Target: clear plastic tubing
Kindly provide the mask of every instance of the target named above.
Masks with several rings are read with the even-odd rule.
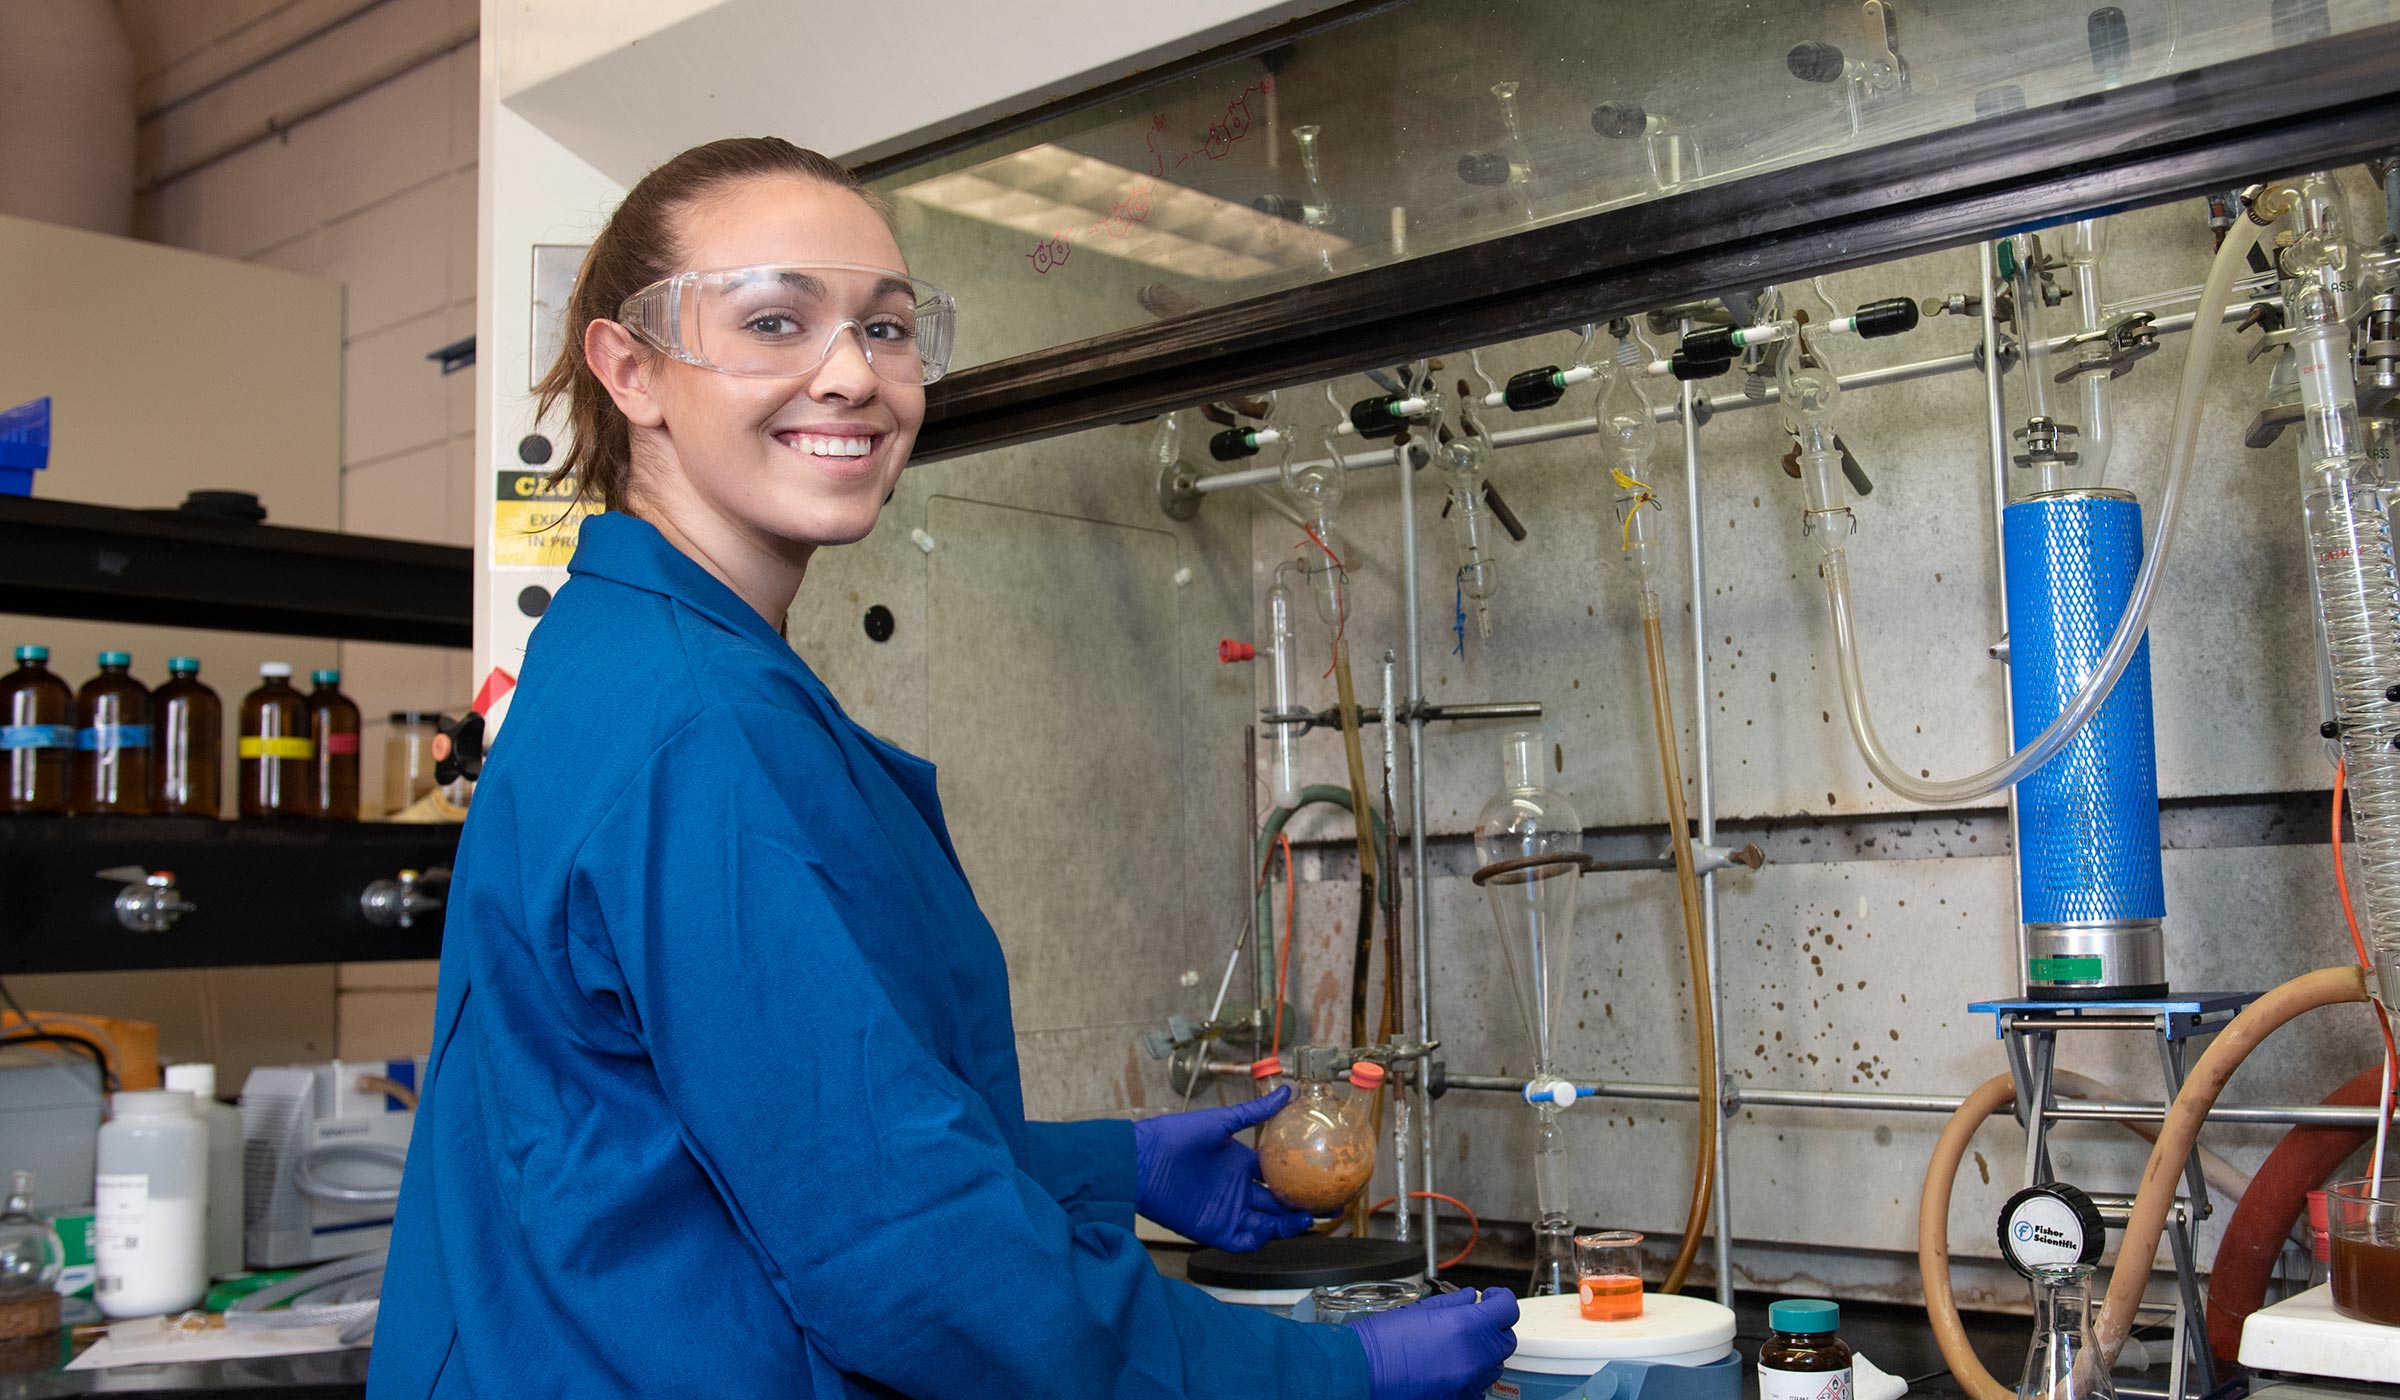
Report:
[[[1270,790],[1275,807],[1294,809],[1300,805],[1302,787],[1297,768],[1295,751],[1299,724],[1281,721],[1304,712],[1299,700],[1295,599],[1287,580],[1293,565],[1279,569],[1267,595],[1269,667]]]
[[[1858,748],[1876,779],[1902,798],[1927,805],[1958,805],[1985,797],[2011,785],[2054,756],[2097,712],[2141,645],[2159,577],[2168,558],[2200,429],[2201,398],[2233,284],[2247,266],[2247,251],[2264,237],[2266,225],[2244,217],[2227,236],[2212,265],[2189,342],[2171,430],[2168,460],[2152,538],[2126,609],[2097,669],[2075,697],[2033,742],[1990,768],[1956,779],[1927,779],[1906,770],[1884,749],[1868,712],[1848,578],[1844,535],[1829,528],[1822,537],[1826,553],[1821,565],[1834,626],[1839,674],[1847,719]],[[2394,951],[2400,954],[2400,924],[2394,925]],[[2400,799],[2400,773],[2395,774],[2395,797]],[[2400,842],[2396,842],[2395,861],[2400,864]]]

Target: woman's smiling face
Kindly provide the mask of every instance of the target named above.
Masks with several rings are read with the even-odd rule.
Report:
[[[636,361],[612,387],[632,424],[633,492],[644,515],[666,515],[685,535],[783,555],[867,536],[906,463],[925,414],[924,387],[881,379],[865,355],[888,297],[873,276],[771,279],[705,306],[712,318],[727,313],[754,337],[803,334],[814,347],[832,341],[821,364],[799,377],[754,377],[691,364],[647,347],[624,346]],[[774,176],[742,180],[689,205],[675,217],[680,269],[704,272],[776,264],[836,264],[906,273],[899,247],[878,212],[856,193],[804,177]],[[594,333],[630,343],[631,336],[612,323],[594,322]],[[857,321],[858,333],[834,332],[826,319]],[[809,307],[783,305],[787,289],[809,299]]]

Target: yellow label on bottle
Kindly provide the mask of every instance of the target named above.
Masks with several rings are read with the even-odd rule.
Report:
[[[284,736],[277,737],[243,736],[239,742],[239,757],[246,759],[308,760],[314,756],[314,743],[308,738]]]

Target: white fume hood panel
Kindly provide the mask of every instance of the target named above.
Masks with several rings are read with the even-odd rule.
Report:
[[[785,0],[725,0],[716,4],[522,0],[497,15],[510,39],[492,69],[503,101],[585,161],[622,183],[688,146],[735,134],[775,134],[852,163],[885,157],[1063,98],[1329,7],[1329,0],[1191,0],[1176,6],[1141,4],[994,5],[984,0],[920,0],[920,4],[852,7],[835,16],[828,7]]]

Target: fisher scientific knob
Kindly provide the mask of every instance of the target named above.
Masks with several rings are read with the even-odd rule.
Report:
[[[2022,1276],[2031,1279],[2037,1266],[2097,1263],[2106,1245],[2106,1226],[2097,1206],[2087,1194],[2065,1183],[2049,1183],[2024,1189],[2007,1200],[1999,1219],[1999,1242],[2004,1260]]]

